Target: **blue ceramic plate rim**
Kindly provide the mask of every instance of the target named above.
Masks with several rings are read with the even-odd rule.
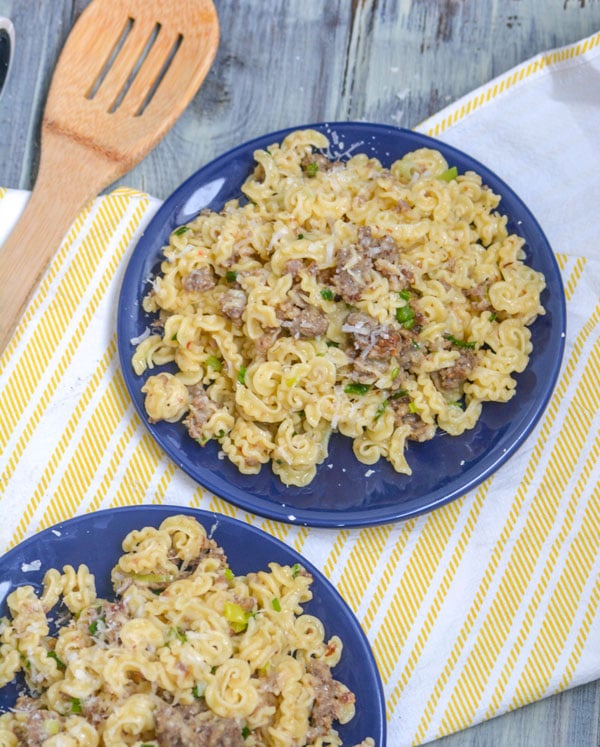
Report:
[[[0,557],[0,616],[7,614],[6,597],[17,586],[29,584],[40,590],[44,574],[51,566],[61,568],[68,563],[75,567],[84,562],[96,576],[98,595],[114,598],[110,585],[110,570],[121,552],[121,542],[129,531],[147,526],[157,526],[168,516],[183,514],[195,517],[224,549],[235,575],[266,569],[268,561],[291,565],[298,562],[313,575],[313,599],[304,605],[305,612],[315,615],[324,622],[327,637],[339,635],[344,645],[341,661],[333,670],[334,676],[348,686],[356,695],[356,714],[351,723],[337,727],[346,744],[356,744],[367,736],[373,736],[377,747],[385,747],[387,730],[384,693],[381,679],[369,641],[353,612],[334,586],[315,566],[299,553],[275,537],[251,525],[223,515],[189,507],[170,505],[142,505],[101,510],[77,516],[33,535]],[[0,712],[14,705],[20,685],[12,683],[0,689]],[[42,561],[39,570],[35,561]]]
[[[550,400],[560,370],[565,344],[566,316],[565,298],[559,267],[547,239],[535,217],[515,192],[488,167],[456,148],[424,134],[387,125],[362,122],[321,122],[287,128],[250,140],[221,155],[191,176],[164,202],[146,228],[131,255],[123,277],[118,306],[117,329],[119,354],[126,385],[138,413],[157,443],[180,468],[200,484],[242,509],[284,522],[323,527],[345,527],[381,524],[408,518],[439,507],[469,492],[490,476],[514,454],[535,427]],[[139,378],[131,370],[132,340],[143,334],[152,320],[141,308],[141,301],[160,262],[161,251],[173,229],[194,217],[203,206],[219,210],[225,201],[240,195],[239,187],[253,166],[253,151],[281,141],[291,131],[308,128],[317,129],[332,137],[336,148],[342,152],[355,144],[355,151],[379,157],[386,166],[406,152],[422,147],[437,148],[458,171],[475,170],[501,198],[499,209],[509,217],[508,227],[526,238],[527,263],[544,272],[548,286],[541,297],[547,313],[531,326],[534,350],[525,373],[517,375],[517,393],[508,404],[487,403],[475,429],[453,439],[440,433],[430,442],[408,445],[407,459],[413,468],[412,476],[398,475],[384,459],[371,467],[358,463],[351,451],[350,440],[336,434],[330,440],[330,454],[309,486],[298,488],[284,486],[266,465],[258,476],[241,475],[234,466],[219,458],[218,447],[213,442],[202,448],[189,437],[182,424],[149,423],[140,390],[145,378],[156,369]]]

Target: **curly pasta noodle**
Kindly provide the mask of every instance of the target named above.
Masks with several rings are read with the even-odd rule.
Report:
[[[328,139],[314,130],[291,133],[282,143],[255,152],[256,167],[242,187],[244,199],[229,201],[220,212],[206,210],[171,234],[160,273],[142,304],[147,312],[157,314],[154,331],[136,347],[132,362],[138,376],[158,365],[175,364],[176,369],[150,375],[142,388],[150,421],[183,421],[191,437],[202,445],[217,438],[225,455],[245,474],[257,473],[268,462],[285,485],[308,485],[327,456],[332,431],[352,438],[357,459],[368,465],[387,458],[398,472],[411,474],[404,452],[408,440],[430,440],[439,428],[455,436],[476,425],[483,401],[505,402],[515,394],[515,375],[526,367],[532,348],[529,326],[544,310],[539,299],[546,279],[525,264],[524,239],[507,231],[507,218],[497,211],[499,199],[474,171],[458,174],[438,151],[424,148],[408,153],[388,167],[362,153],[342,162],[327,159]]]
[[[8,684],[21,670],[31,695],[20,695],[14,708],[0,716],[0,747],[22,744],[123,747],[170,747],[174,744],[206,745],[223,744],[239,747],[341,746],[337,725],[349,722],[355,714],[355,696],[331,674],[344,649],[338,636],[327,637],[321,620],[304,612],[304,604],[312,599],[312,577],[303,567],[270,563],[268,570],[234,576],[224,552],[193,517],[176,515],[165,519],[160,526],[131,531],[122,542],[123,553],[110,574],[118,600],[111,602],[96,596],[95,579],[85,565],[47,570],[39,597],[30,585],[17,588],[7,597],[10,616],[0,619],[0,687]],[[59,612],[56,637],[51,633],[50,614]],[[375,745],[369,736],[360,745]]]

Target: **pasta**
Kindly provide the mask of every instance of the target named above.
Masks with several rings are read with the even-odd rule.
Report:
[[[524,371],[533,347],[529,327],[544,310],[540,298],[546,282],[542,274],[525,265],[524,239],[507,231],[507,218],[497,211],[499,199],[474,171],[458,174],[437,150],[423,148],[409,153],[386,168],[376,159],[360,153],[343,162],[327,158],[329,139],[315,130],[290,133],[281,143],[255,152],[256,167],[242,187],[243,199],[229,201],[220,212],[206,210],[171,234],[161,269],[142,305],[157,317],[153,330],[137,345],[131,361],[136,374],[170,363],[172,367],[148,377],[142,388],[150,421],[183,422],[190,436],[202,445],[213,439],[243,474],[255,474],[268,462],[284,484],[300,486],[310,483],[327,454],[330,435],[335,431],[352,439],[356,458],[367,465],[386,458],[399,473],[412,473],[405,454],[407,441],[429,441],[438,428],[453,436],[475,427],[484,402],[506,402],[516,393],[515,373]]]
[[[29,586],[18,587],[8,597],[9,616],[0,620],[0,686],[4,686],[22,670],[31,695],[19,697],[13,710],[0,715],[0,747],[28,744],[49,746],[164,747],[225,744],[235,747],[336,747],[342,744],[335,723],[348,723],[355,714],[355,695],[331,675],[342,654],[342,641],[335,635],[327,639],[322,621],[304,611],[303,605],[312,598],[312,577],[303,567],[270,563],[268,570],[234,576],[224,552],[193,517],[179,515],[166,518],[158,528],[148,527],[128,533],[122,544],[124,552],[111,572],[117,598],[114,603],[96,596],[94,578],[85,565],[47,571],[40,596]],[[49,614],[61,598],[68,610],[54,638],[50,633]],[[369,736],[357,747],[376,747]]]

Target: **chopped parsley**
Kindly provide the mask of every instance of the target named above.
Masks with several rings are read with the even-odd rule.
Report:
[[[249,735],[250,737],[251,732],[249,728],[250,727],[244,726],[242,729],[242,737],[244,740],[248,738]]]

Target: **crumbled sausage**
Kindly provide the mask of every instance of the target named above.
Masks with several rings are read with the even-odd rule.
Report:
[[[453,366],[439,370],[436,377],[439,388],[448,391],[454,390],[461,386],[468,378],[476,363],[476,358],[474,354],[471,350],[464,350],[460,355]]]
[[[225,316],[234,321],[238,321],[241,319],[247,304],[247,295],[242,289],[230,289],[220,296],[218,301],[221,311]]]
[[[211,268],[206,266],[194,270],[182,277],[182,286],[185,291],[192,292],[200,292],[212,289],[216,284],[216,280],[213,272]]]
[[[202,701],[189,705],[174,705],[162,704],[157,707],[154,716],[156,737],[159,747],[244,747],[245,741],[242,734],[242,727],[237,720],[230,718],[222,718],[210,712]]]
[[[308,734],[308,743],[319,737],[328,734],[332,726],[334,720],[339,719],[343,707],[355,702],[355,695],[333,678],[330,667],[324,662],[319,660],[312,660],[306,668],[311,677],[315,694],[314,701],[310,717],[310,726]]]
[[[343,300],[352,304],[361,298],[363,292],[370,282],[372,273],[372,263],[370,258],[361,254],[355,245],[340,247],[337,258],[337,266],[333,278],[333,285]]]
[[[327,171],[331,169],[335,166],[341,165],[341,162],[328,159],[325,155],[317,153],[311,153],[304,157],[301,162],[301,166],[303,171],[314,176],[311,169],[314,169],[320,171]]]
[[[190,389],[191,398],[188,414],[183,422],[187,428],[190,436],[197,440],[203,440],[202,427],[218,409],[218,405],[214,401],[210,399],[201,385],[196,385]]]
[[[346,352],[353,361],[353,378],[362,383],[372,383],[392,367],[407,370],[412,366],[416,365],[423,355],[419,348],[415,346],[415,335],[413,331],[381,324],[371,316],[362,312],[350,312],[341,329],[349,335],[351,346]]]
[[[64,718],[45,709],[38,709],[36,701],[32,698],[22,696],[18,698],[15,707],[15,711],[25,711],[28,715],[26,720],[18,723],[15,727],[15,732],[19,741],[18,744],[24,747],[41,747],[49,738],[52,733],[56,733],[56,726],[60,727],[64,722]]]
[[[299,306],[292,303],[288,303],[279,307],[278,314],[283,320],[281,326],[288,329],[291,335],[296,338],[312,339],[320,337],[326,334],[329,322],[326,314],[320,309],[310,304]]]

